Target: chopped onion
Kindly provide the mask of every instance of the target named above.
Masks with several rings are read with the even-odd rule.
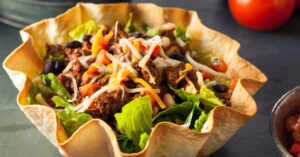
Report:
[[[73,86],[74,90],[74,94],[73,99],[69,100],[66,101],[70,102],[74,102],[72,101],[76,100],[78,93],[78,88],[76,80],[73,75],[69,74],[63,74],[66,76],[72,79]]]
[[[214,71],[214,70],[205,65],[201,64],[197,62],[193,59],[192,58],[190,55],[190,53],[188,50],[185,55],[187,60],[195,67],[200,70],[205,71],[215,76],[226,77],[224,73]]]

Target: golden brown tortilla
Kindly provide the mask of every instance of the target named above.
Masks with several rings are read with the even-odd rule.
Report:
[[[162,8],[152,4],[102,4],[98,5],[94,4],[78,3],[77,5],[66,12],[54,18],[45,20],[31,25],[25,28],[20,31],[23,43],[6,58],[3,65],[19,92],[17,101],[21,109],[26,115],[46,137],[50,140],[52,144],[59,148],[64,155],[74,157],[79,157],[83,156],[87,157],[98,156],[106,157],[113,156],[168,156],[172,157],[191,156],[207,156],[221,147],[229,140],[236,131],[255,115],[257,107],[252,95],[268,80],[262,72],[249,62],[239,57],[238,52],[240,46],[239,43],[227,36],[206,27],[202,24],[195,11],[191,11],[175,8]],[[187,35],[193,40],[191,46],[213,54],[217,56],[224,55],[224,59],[228,66],[227,76],[231,78],[237,78],[239,79],[231,99],[232,107],[221,106],[215,107],[212,113],[205,124],[201,132],[196,132],[178,125],[166,122],[162,122],[155,126],[150,136],[145,149],[140,152],[131,154],[122,153],[112,129],[103,121],[99,119],[95,119],[88,122],[81,127],[68,139],[56,115],[55,111],[51,108],[39,105],[28,105],[28,94],[32,78],[42,72],[43,66],[43,62],[41,58],[46,43],[57,44],[62,44],[68,40],[67,33],[74,28],[83,23],[89,20],[93,20],[99,25],[103,24],[112,25],[118,20],[121,24],[125,24],[131,11],[134,15],[134,20],[144,21],[151,27],[160,27],[164,24],[170,22],[187,27]]]

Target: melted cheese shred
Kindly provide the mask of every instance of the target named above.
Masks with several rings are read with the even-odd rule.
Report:
[[[160,98],[155,91],[147,82],[140,78],[135,78],[132,80],[136,83],[139,83],[143,85],[143,86],[149,90],[149,91],[153,96],[156,102],[157,102],[161,109],[165,109],[166,107],[166,106]]]
[[[205,65],[201,64],[197,62],[193,59],[192,58],[190,55],[190,54],[189,50],[185,55],[187,60],[195,67],[200,70],[205,71],[215,76],[224,77],[226,77],[224,73],[214,71],[214,70]]]
[[[143,57],[141,55],[138,51],[132,44],[128,39],[120,39],[119,44],[123,47],[124,53],[125,51],[125,47],[128,46],[128,47],[131,51],[133,54],[134,55],[139,59]]]
[[[63,74],[66,76],[72,79],[73,86],[74,92],[74,94],[73,99],[69,100],[66,101],[71,102],[72,102],[76,100],[78,93],[78,88],[76,80],[77,79],[73,78],[75,77],[70,74]]]

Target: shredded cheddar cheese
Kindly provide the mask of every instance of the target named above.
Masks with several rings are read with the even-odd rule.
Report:
[[[176,83],[178,83],[186,76],[188,72],[192,70],[193,68],[191,64],[187,63],[186,65],[185,63],[185,70],[179,72],[180,77],[176,80]]]
[[[140,78],[135,78],[132,80],[136,83],[139,83],[146,87],[153,96],[156,102],[157,102],[161,109],[165,109],[166,107],[166,106],[160,98],[155,91],[147,82]]]

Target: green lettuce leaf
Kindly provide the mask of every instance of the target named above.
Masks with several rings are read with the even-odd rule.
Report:
[[[50,89],[55,92],[54,93],[60,96],[65,100],[73,99],[72,98],[72,97],[65,87],[62,84],[53,73],[48,73],[50,74],[41,74],[40,77],[43,81],[44,86],[48,89],[50,88]],[[43,92],[42,93],[43,95]]]
[[[134,20],[133,25],[136,30],[134,31],[142,32],[143,31],[147,31],[148,25],[146,23],[139,21],[135,21]]]
[[[153,36],[160,35],[162,34],[161,30],[154,28],[150,29],[148,29],[146,34],[149,36]]]
[[[180,104],[174,104],[172,105],[168,108],[167,109],[160,112],[154,117],[153,118],[152,120],[154,124],[157,124],[158,122],[165,121],[175,122],[175,119],[178,118],[182,120],[184,120],[190,114],[193,109],[194,106],[192,102],[187,101]]]
[[[145,147],[148,140],[149,136],[145,131],[144,133],[140,135],[140,139],[139,144],[140,149],[143,150]]]
[[[191,102],[195,105],[199,105],[200,103],[200,96],[199,94],[195,94],[184,91],[183,87],[182,89],[176,89],[170,85],[169,84],[169,88],[174,91],[174,93],[178,95],[182,100]]]
[[[214,108],[215,106],[224,105],[222,101],[217,97],[213,91],[209,89],[205,86],[202,86],[200,90],[200,100],[201,102],[204,106],[205,111],[208,112]]]
[[[49,87],[45,85],[45,83],[41,77],[40,76],[36,76],[38,77],[33,78],[32,83],[30,88],[28,100],[29,100],[29,104],[38,104],[37,100],[36,99],[36,95],[39,93],[41,93],[43,97],[50,98],[55,95],[56,95],[55,91]]]
[[[92,116],[88,114],[80,112],[78,112],[78,113],[74,111],[74,107],[73,105],[66,102],[61,98],[57,96],[53,96],[52,100],[56,105],[56,107],[65,107],[64,110],[57,112],[57,115],[68,134],[70,136],[81,126],[85,123],[92,119]]]
[[[84,40],[82,39],[84,34],[92,34],[98,30],[98,25],[92,20],[90,20],[80,25],[74,29],[69,32],[68,35],[73,39],[71,40],[76,40],[80,41]]]
[[[129,13],[129,18],[124,28],[124,32],[125,31],[129,33],[131,33],[135,31],[135,29],[133,25],[132,24],[132,18],[133,14],[131,13]]]
[[[203,126],[207,119],[209,114],[208,115],[205,111],[201,111],[201,114],[197,120],[195,121],[193,130],[198,131],[200,132],[203,127]]]
[[[141,134],[145,133],[150,134],[152,126],[152,111],[151,100],[149,96],[147,96],[143,97],[137,98],[122,107],[122,111],[121,113],[117,113],[114,115],[116,119],[120,132],[128,138],[128,140],[132,141],[135,148],[135,152],[140,150],[139,146],[140,138]]]
[[[183,41],[188,42],[186,41],[191,41],[191,39],[185,36],[186,29],[185,28],[181,26],[177,26],[174,30],[173,33],[176,38],[181,38]]]

